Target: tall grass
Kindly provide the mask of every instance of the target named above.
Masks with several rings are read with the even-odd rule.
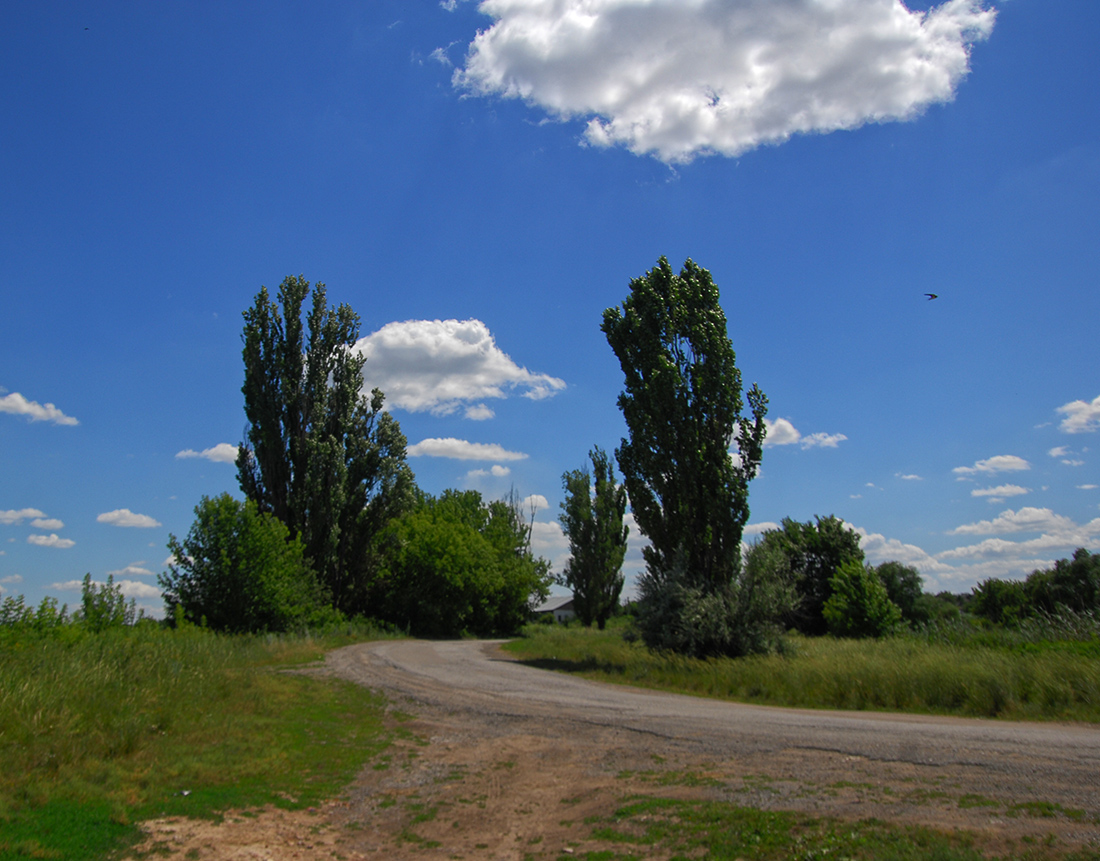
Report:
[[[999,642],[977,630],[919,634],[879,640],[790,637],[785,655],[699,660],[668,653],[655,653],[622,638],[622,629],[601,632],[579,628],[528,626],[524,638],[507,646],[518,656],[537,665],[579,673],[592,678],[746,702],[813,708],[862,709],[1025,719],[1055,719],[1100,722],[1100,650],[1095,640],[1050,641],[1036,636],[1014,634]]]
[[[150,622],[91,633],[75,624],[40,633],[26,627],[0,628],[0,859],[40,851],[51,857],[99,857],[104,846],[49,848],[49,840],[61,839],[49,824],[59,819],[84,822],[77,830],[134,839],[133,821],[171,812],[205,816],[232,806],[311,804],[340,790],[372,754],[386,744],[381,699],[356,686],[276,670],[321,657],[326,648],[371,635],[369,630],[354,625],[322,635],[225,637],[192,626],[170,631]]]

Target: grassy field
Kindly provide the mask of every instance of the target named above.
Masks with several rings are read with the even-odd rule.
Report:
[[[370,636],[363,630],[334,631],[325,637],[221,637],[200,629],[169,630],[143,624],[90,635],[75,626],[44,634],[0,630],[0,859],[29,858],[102,859],[139,838],[136,821],[163,815],[215,816],[222,809],[273,804],[296,809],[338,794],[366,761],[388,744],[381,700],[361,687],[277,670],[319,659],[327,648]]]
[[[691,659],[672,654],[656,654],[622,636],[630,620],[618,619],[604,631],[579,627],[528,625],[523,636],[504,647],[517,657],[538,666],[570,672],[600,680],[752,703],[812,708],[877,710],[1019,719],[1100,722],[1100,642],[1092,631],[997,631],[957,628],[878,640],[791,637],[786,654],[736,659]]]

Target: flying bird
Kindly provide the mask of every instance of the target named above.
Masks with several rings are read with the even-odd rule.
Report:
[[[929,301],[933,300],[938,298],[938,294],[934,293],[925,293],[924,295],[927,297]]]

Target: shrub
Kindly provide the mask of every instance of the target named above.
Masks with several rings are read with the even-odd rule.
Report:
[[[895,631],[903,620],[900,608],[890,600],[887,590],[873,570],[869,570],[862,564],[853,560],[842,564],[830,581],[832,596],[824,603],[823,614],[831,633],[836,636],[859,638],[872,637],[879,638]]]

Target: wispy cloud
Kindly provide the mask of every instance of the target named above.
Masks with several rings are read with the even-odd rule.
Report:
[[[1023,471],[1031,469],[1030,464],[1026,459],[1012,455],[1001,455],[978,461],[972,467],[955,467],[952,472],[961,478],[977,475],[987,475],[1000,472]]]
[[[12,510],[0,511],[0,524],[11,525],[21,524],[23,520],[33,518],[42,518],[46,517],[45,513],[37,509],[31,508],[27,508],[19,510]]]
[[[784,0],[744,3],[690,3],[672,0],[485,0],[478,8],[496,20],[470,44],[464,67],[454,71],[454,85],[474,94],[519,98],[558,119],[589,118],[583,140],[592,146],[623,146],[637,154],[650,153],[667,162],[684,162],[702,154],[737,155],[766,143],[782,142],[793,135],[855,128],[869,122],[912,119],[929,105],[951,100],[960,81],[969,73],[970,45],[991,35],[996,13],[978,0],[950,0],[926,12],[912,11],[896,0],[834,0],[824,3]]]
[[[516,392],[527,398],[537,400],[552,396],[567,387],[564,381],[546,374],[534,373],[516,363],[498,347],[487,326],[477,319],[452,320],[415,320],[391,323],[359,341],[355,347],[367,357],[364,373],[365,388],[380,388],[386,395],[386,405],[414,412],[428,411],[436,415],[450,415],[467,405],[465,417],[476,420],[491,418],[493,413],[483,402],[488,399],[503,399]]]
[[[511,472],[510,468],[497,464],[492,466],[490,470],[480,469],[481,468],[468,471],[467,478],[476,478],[492,476],[500,478],[508,476]]]
[[[178,459],[188,459],[199,458],[221,463],[235,463],[238,455],[238,446],[227,443],[221,443],[209,448],[199,451],[188,449],[179,452],[174,456]]]
[[[74,426],[80,424],[77,419],[65,414],[52,403],[41,404],[27,399],[19,393],[15,392],[5,395],[1,395],[5,390],[0,387],[0,413],[6,413],[26,416],[31,422],[44,421],[66,426]]]
[[[148,515],[138,514],[126,509],[119,509],[97,515],[97,522],[121,527],[140,528],[149,528],[160,527],[162,524]]]
[[[1030,493],[1030,489],[1015,485],[1006,484],[995,487],[975,489],[971,491],[971,496],[978,498],[986,497],[990,503],[995,503],[1002,502],[1007,498],[1023,495]]]
[[[497,444],[476,443],[454,438],[428,438],[407,448],[407,453],[410,457],[425,456],[447,458],[459,460],[492,461],[510,461],[526,459],[528,454],[510,451]]]

